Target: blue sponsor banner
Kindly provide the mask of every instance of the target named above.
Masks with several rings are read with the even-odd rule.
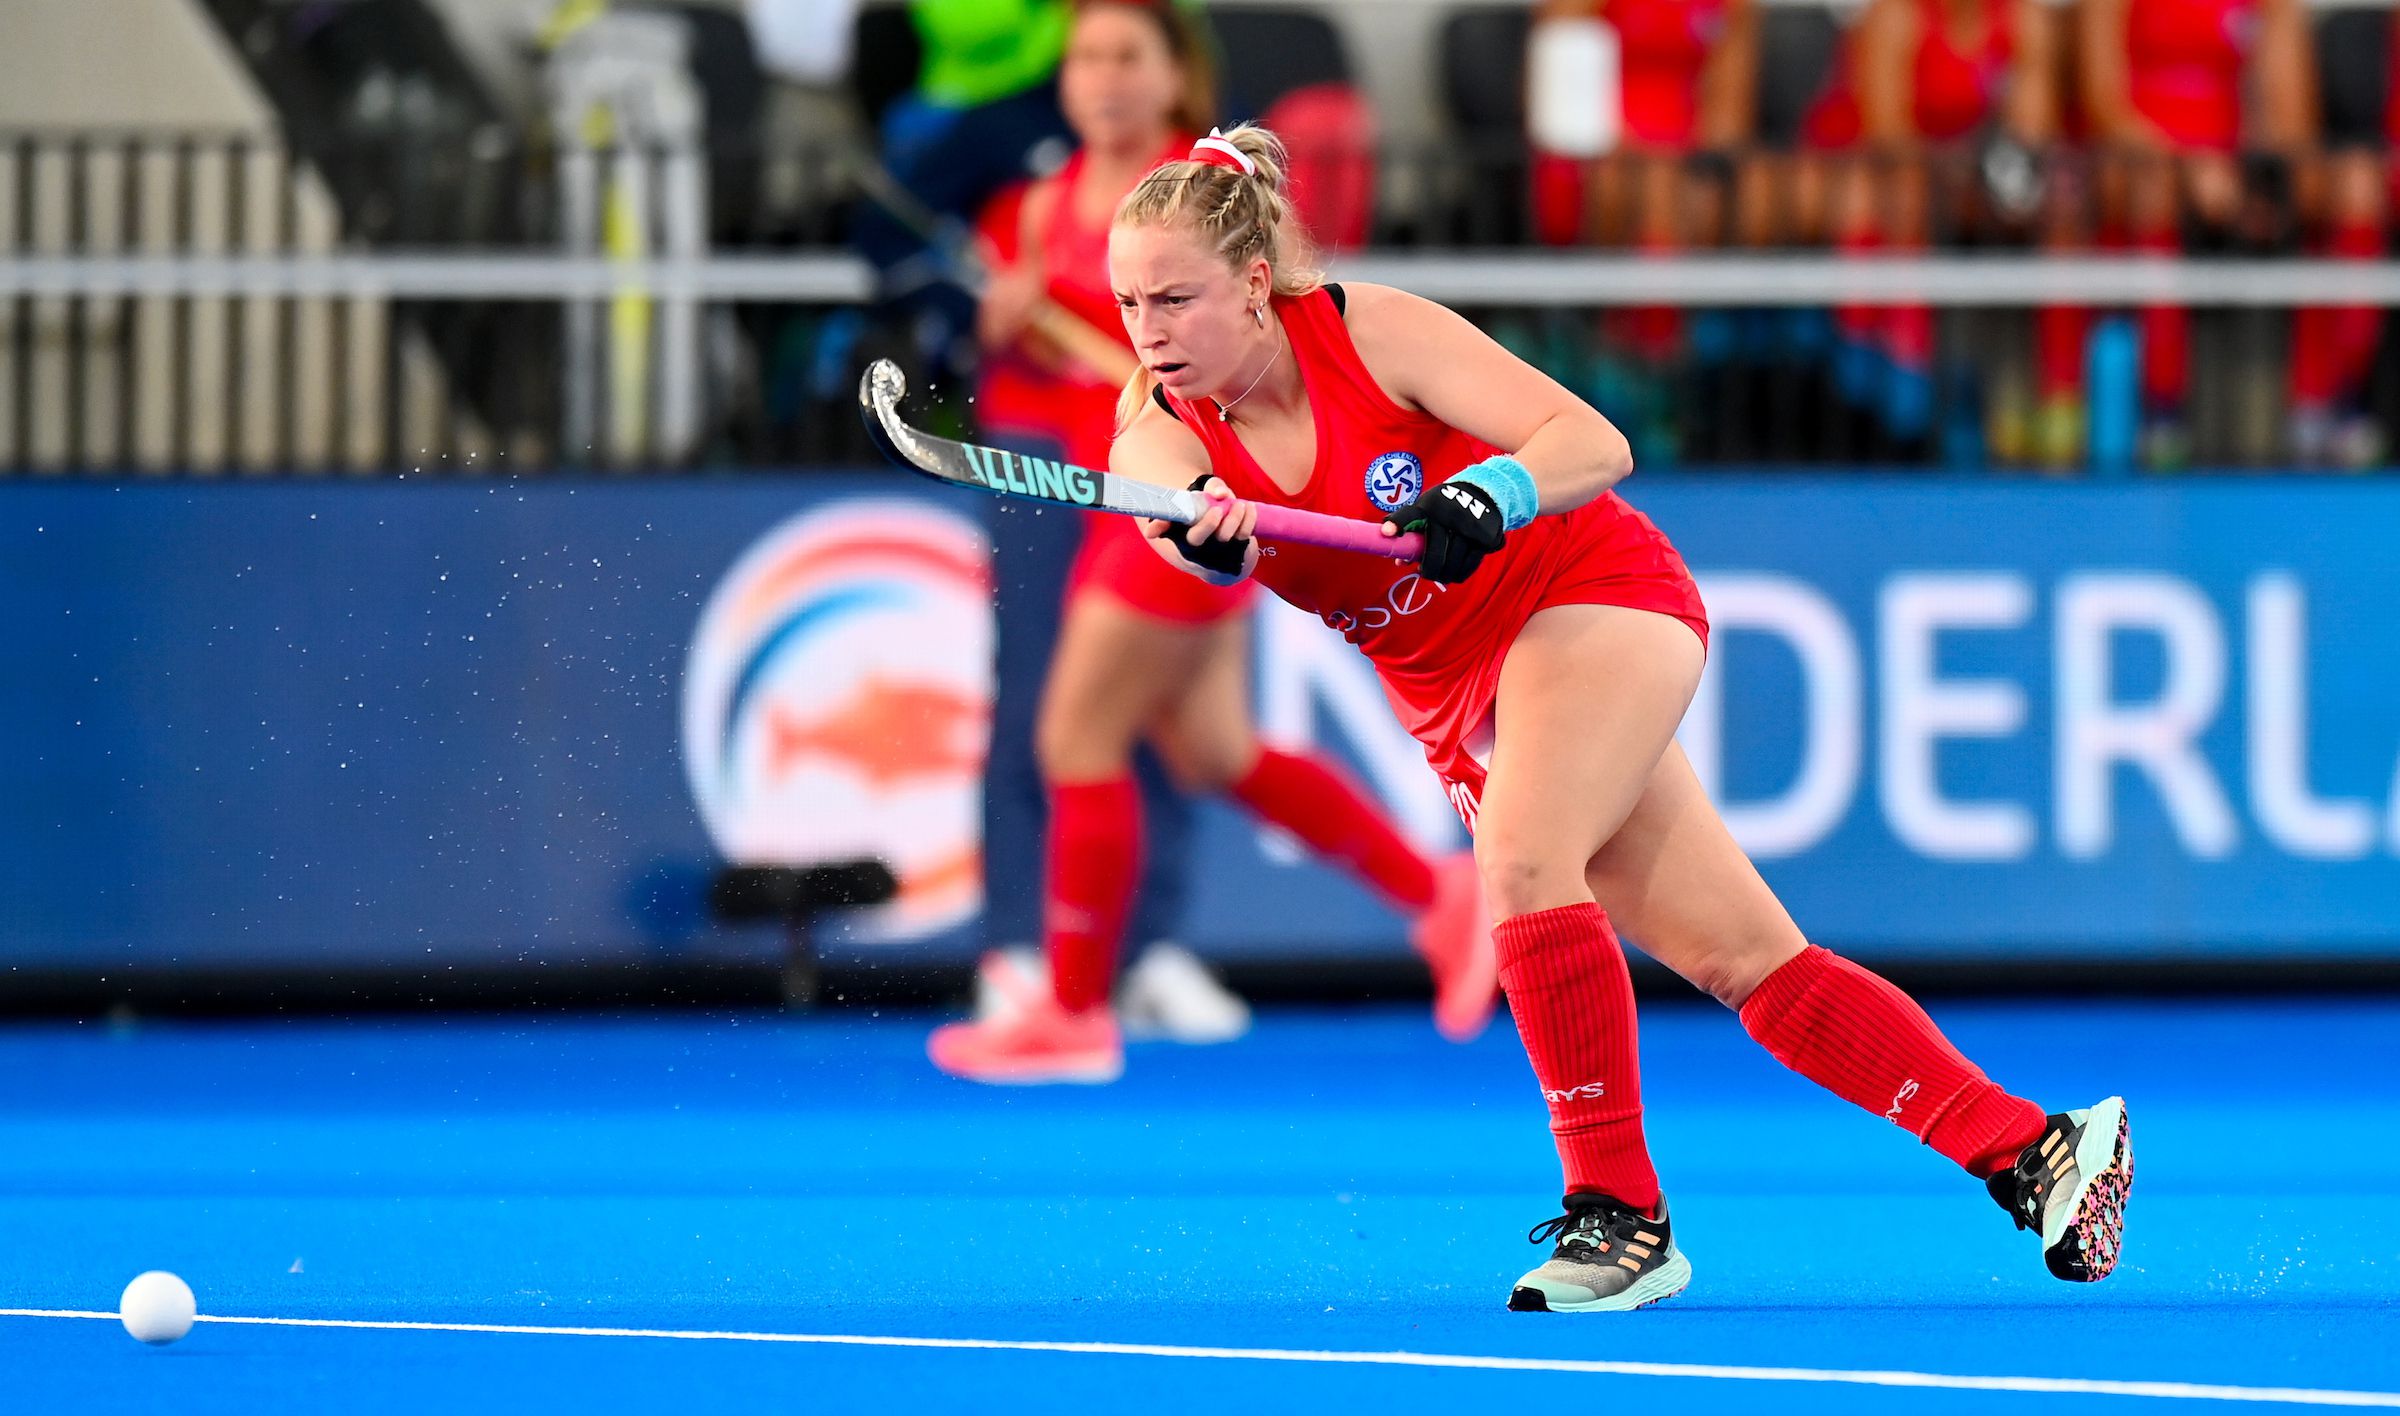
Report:
[[[2158,956],[2389,953],[2400,947],[2400,621],[2400,575],[2390,549],[2400,522],[2400,485],[2249,479],[2148,485],[1928,484],[1899,480],[1725,487],[1690,481],[1641,487],[1638,497],[1686,551],[1721,626],[1715,665],[1683,735],[1732,823],[1806,929],[1875,954]]]
[[[988,681],[973,498],[882,475],[599,484],[1,486],[0,967],[496,965],[770,955],[775,937],[708,922],[700,887],[723,858],[895,857],[909,888],[899,905],[845,925],[857,946],[959,952],[972,940],[974,779]],[[1874,956],[2147,958],[2400,953],[2400,575],[2391,558],[2400,486],[2299,480],[2107,486],[1685,478],[1632,488],[1700,573],[1718,627],[1710,672],[1682,740],[1762,868],[1813,936]],[[1462,844],[1455,819],[1353,652],[1305,615],[1269,606],[1258,621],[1257,696],[1266,731],[1338,750],[1431,849]],[[1366,896],[1225,812],[1208,815],[1189,941],[1212,952],[1389,953],[1402,930]]]

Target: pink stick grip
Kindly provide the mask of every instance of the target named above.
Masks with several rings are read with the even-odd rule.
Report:
[[[1390,537],[1383,536],[1381,522],[1369,522],[1276,505],[1257,504],[1256,534],[1261,538],[1376,555],[1397,560],[1416,561],[1423,551],[1423,536],[1417,532]]]

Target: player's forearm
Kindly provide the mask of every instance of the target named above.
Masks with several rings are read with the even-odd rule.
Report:
[[[1534,480],[1541,515],[1567,512],[1595,500],[1629,475],[1633,464],[1629,442],[1615,426],[1594,410],[1582,409],[1556,414],[1536,431],[1514,455]]]

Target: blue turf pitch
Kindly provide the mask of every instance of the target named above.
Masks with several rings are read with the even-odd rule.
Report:
[[[212,1315],[1448,1354],[2400,1391],[2400,1002],[1935,1006],[1956,1040],[2001,1080],[2057,1108],[2126,1094],[2140,1163],[2124,1266],[2102,1286],[2060,1285],[1978,1186],[1895,1130],[1786,1075],[1713,1008],[1651,1008],[1643,1034],[1651,1135],[1696,1278],[1685,1296],[1635,1316],[1564,1318],[1503,1312],[1509,1280],[1536,1257],[1522,1231],[1553,1212],[1557,1178],[1530,1073],[1505,1023],[1473,1047],[1445,1047],[1416,1012],[1266,1013],[1251,1038],[1222,1048],[1136,1047],[1124,1082],[1106,1089],[988,1090],[941,1080],[921,1059],[926,1016],[528,1018],[0,1028],[0,1309],[103,1310],[140,1269],[180,1272]],[[2151,1399],[1577,1372],[1412,1368],[1162,1356],[207,1324],[157,1352],[99,1320],[0,1317],[0,1408],[13,1411],[603,1409],[1003,1410],[1484,1409],[1487,1403],[1655,1401],[1679,1410],[1845,1411],[2154,1409]]]

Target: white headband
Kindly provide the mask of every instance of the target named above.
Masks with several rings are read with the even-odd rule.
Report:
[[[1228,157],[1245,175],[1255,176],[1258,170],[1255,161],[1235,145],[1224,138],[1218,129],[1212,128],[1208,136],[1197,139],[1192,147],[1190,160],[1206,161],[1216,165],[1226,165],[1212,158],[1202,158],[1203,151]]]

